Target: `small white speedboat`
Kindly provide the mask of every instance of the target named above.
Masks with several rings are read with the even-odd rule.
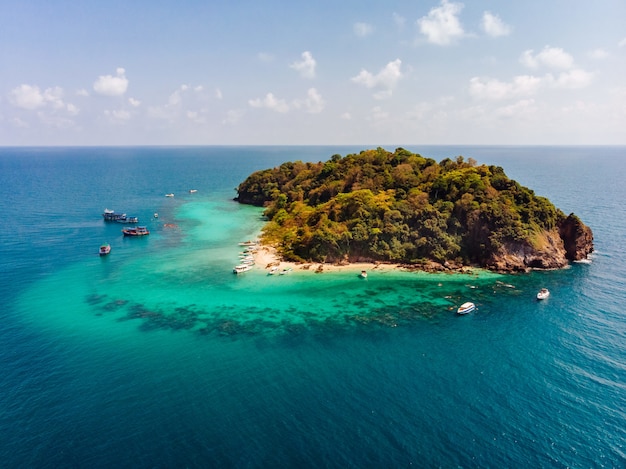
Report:
[[[470,302],[465,302],[457,309],[457,313],[460,314],[466,314],[471,312],[475,310],[476,307],[474,303]]]
[[[252,265],[246,264],[242,264],[235,266],[233,269],[233,273],[238,274],[246,272],[251,270],[252,269]]]
[[[548,298],[550,294],[549,290],[547,288],[543,288],[536,294],[537,300],[542,300]]]
[[[359,276],[362,278],[367,278],[367,272],[366,270],[362,270]]]

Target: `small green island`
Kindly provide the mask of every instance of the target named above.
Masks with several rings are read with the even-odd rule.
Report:
[[[344,156],[335,154],[326,162],[286,162],[277,167],[255,172],[238,186],[236,200],[241,203],[265,207],[264,213],[268,221],[263,230],[262,242],[275,248],[286,261],[348,264],[357,262],[394,263],[430,271],[458,270],[468,266],[476,266],[500,272],[520,272],[532,269],[555,269],[565,267],[571,261],[584,260],[593,250],[593,232],[574,214],[566,215],[547,199],[507,177],[502,167],[480,165],[471,158],[447,158],[439,162],[401,148],[391,152],[379,147]]]

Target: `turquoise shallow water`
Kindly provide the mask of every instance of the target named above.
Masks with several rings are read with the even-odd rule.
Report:
[[[207,467],[393,467],[413,465],[451,467],[620,467],[626,459],[626,373],[624,289],[623,212],[625,164],[623,147],[406,147],[436,159],[460,155],[504,167],[508,175],[546,196],[567,213],[573,211],[594,229],[597,251],[591,264],[575,264],[568,270],[508,276],[477,272],[473,275],[432,275],[404,272],[371,272],[365,281],[348,272],[315,274],[296,270],[285,276],[269,276],[260,268],[237,277],[230,272],[240,249],[236,242],[256,237],[263,223],[259,209],[233,203],[234,187],[251,172],[290,160],[316,161],[362,148],[312,147],[104,148],[0,149],[0,192],[5,222],[0,228],[0,262],[2,307],[0,400],[1,458],[8,467]],[[101,221],[105,206],[137,216],[152,232],[146,239],[123,239],[120,225]],[[478,305],[476,313],[458,318],[452,309],[469,299]],[[103,241],[111,242],[112,254],[100,259],[96,250]],[[539,304],[533,294],[546,285],[553,295]]]

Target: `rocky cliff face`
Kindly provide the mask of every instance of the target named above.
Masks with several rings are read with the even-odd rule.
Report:
[[[591,229],[585,225],[575,215],[571,215],[562,219],[554,230],[544,232],[536,241],[535,247],[525,242],[516,243],[512,242],[506,243],[485,260],[485,267],[499,272],[524,272],[534,269],[557,269],[565,267],[571,261],[586,259],[593,250],[593,235]]]
[[[561,221],[558,226],[559,234],[563,241],[567,259],[571,261],[586,259],[589,254],[593,252],[593,235],[591,229],[587,226],[574,214],[570,214],[569,216]]]

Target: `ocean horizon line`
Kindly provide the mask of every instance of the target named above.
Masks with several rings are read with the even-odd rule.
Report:
[[[472,147],[501,148],[613,148],[626,147],[626,143],[620,144],[513,144],[469,143],[465,144],[427,143],[389,143],[385,144],[367,143],[355,143],[331,144],[322,143],[318,144],[130,144],[126,145],[122,144],[109,145],[103,144],[69,144],[47,145],[0,145],[0,149],[9,149],[30,148],[34,149],[57,148],[86,148],[90,149],[97,148],[260,148],[272,148],[270,147],[291,148],[332,147],[343,148],[359,146],[370,148],[374,147],[381,148],[417,146],[432,147]]]

